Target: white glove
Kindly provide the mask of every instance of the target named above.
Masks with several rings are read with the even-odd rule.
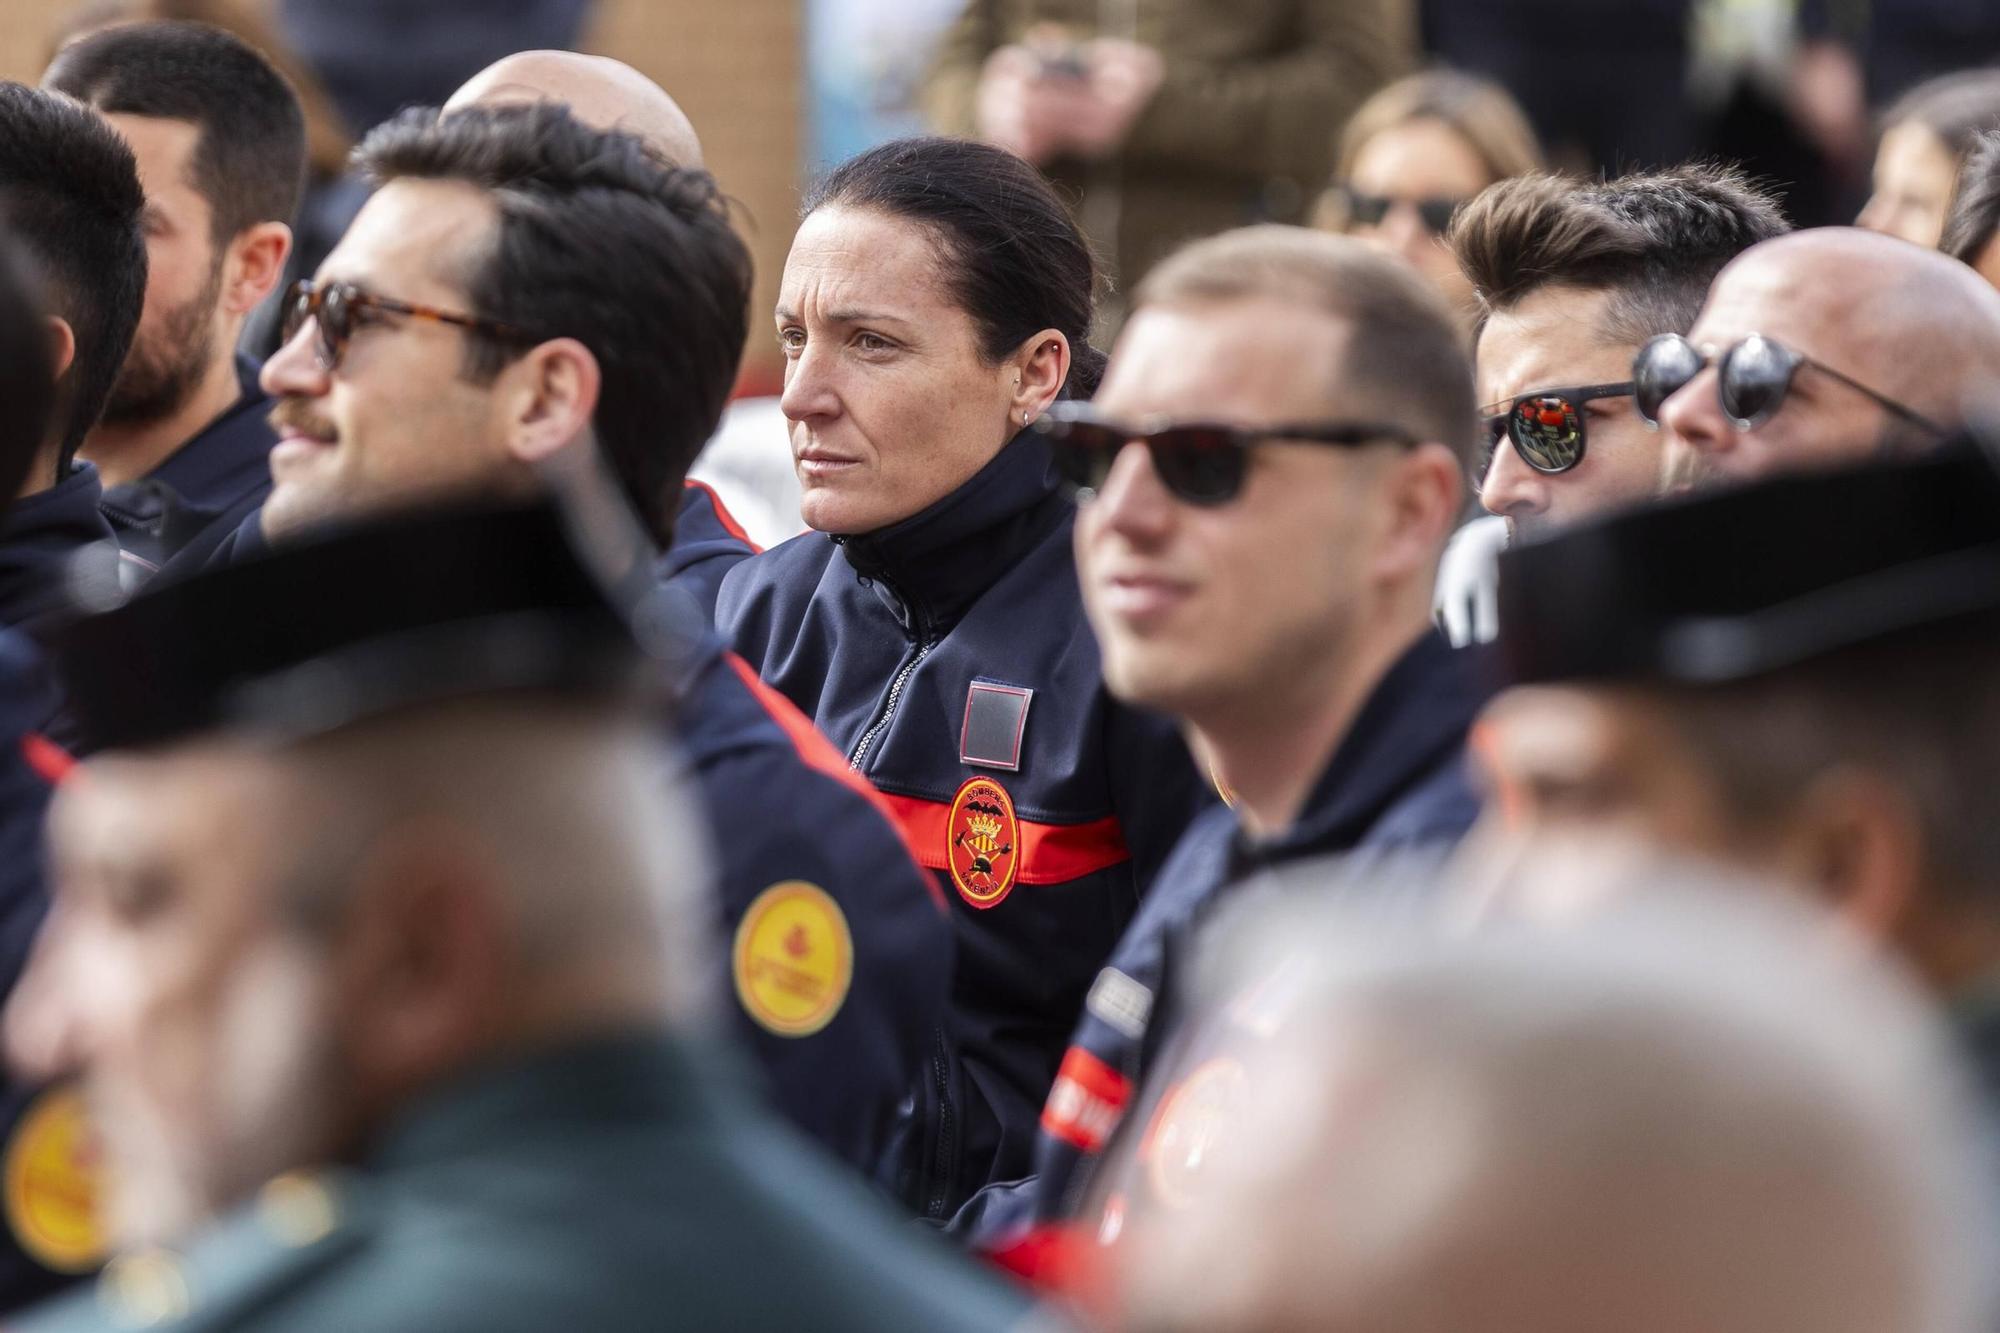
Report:
[[[1448,544],[1439,567],[1434,596],[1434,618],[1455,648],[1490,641],[1498,636],[1497,561],[1508,540],[1508,527],[1504,518],[1489,515],[1473,520],[1459,529]]]

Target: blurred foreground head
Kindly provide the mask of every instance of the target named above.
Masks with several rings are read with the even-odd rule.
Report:
[[[2000,785],[2000,476],[1982,450],[1963,444],[1915,460],[1788,477],[1600,521],[1506,553],[1501,563],[1501,644],[1515,688],[1489,707],[1479,751],[1495,778],[1494,820],[1515,832],[1617,833],[1779,876],[1820,898],[1862,932],[1894,945],[1940,991],[1963,999],[2000,973],[2000,827],[1991,804]]]
[[[546,508],[441,513],[303,541],[277,554],[149,593],[69,626],[57,645],[73,709],[101,749],[61,790],[51,817],[55,907],[6,1014],[10,1055],[33,1073],[79,1072],[106,1152],[111,1230],[122,1245],[168,1240],[285,1170],[337,1162],[362,1149],[399,1109],[452,1074],[525,1047],[665,1025],[687,1010],[696,970],[675,952],[695,936],[697,827],[672,790],[635,687],[638,652]]]
[[[1463,1333],[1957,1333],[1979,1328],[1987,1231],[1957,1073],[1926,1009],[1899,980],[1854,958],[1830,958],[1822,931],[1753,891],[1726,898],[1662,879],[1621,907],[1556,930],[1494,927],[1465,937],[1388,931],[1322,899],[1294,900],[1239,933],[1208,989],[1214,1041],[1204,1068],[1235,1060],[1240,1092],[1205,1164],[1201,1191],[1182,1208],[1134,1209],[1124,1237],[1125,1328],[1146,1333]],[[1295,985],[1282,1007],[1251,999],[1289,972]],[[1262,1024],[1223,1026],[1247,1010],[1262,1010]]]

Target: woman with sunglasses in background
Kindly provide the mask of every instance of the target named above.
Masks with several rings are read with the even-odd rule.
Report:
[[[1445,296],[1470,329],[1475,310],[1471,288],[1442,238],[1457,208],[1492,183],[1541,169],[1542,155],[1531,126],[1517,103],[1500,86],[1464,73],[1440,69],[1408,77],[1380,90],[1357,110],[1340,137],[1335,186],[1323,197],[1318,219],[1323,229],[1352,235],[1408,261]]]
[[[956,926],[957,964],[949,1022],[917,1099],[901,1183],[905,1200],[930,1219],[944,1221],[982,1184],[1026,1176],[1040,1111],[1087,993],[1160,862],[1209,795],[1176,729],[1115,703],[1103,689],[1097,645],[1082,609],[1070,535],[1076,511],[1052,468],[1048,442],[1027,428],[1059,399],[1089,396],[1104,360],[1088,343],[1097,276],[1088,246],[1060,199],[1032,166],[998,148],[962,141],[916,138],[873,149],[838,168],[810,196],[781,281],[775,332],[787,362],[783,397],[808,533],[738,565],[724,582],[716,619],[737,650],[814,722],[888,799],[920,861],[933,871]]]

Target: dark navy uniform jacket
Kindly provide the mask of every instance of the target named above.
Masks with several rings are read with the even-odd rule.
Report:
[[[1289,831],[1271,840],[1251,840],[1228,808],[1210,809],[1193,826],[1172,855],[1136,919],[1094,984],[1040,1121],[1032,1176],[982,1191],[954,1220],[953,1229],[980,1247],[1002,1249],[1034,1225],[1069,1216],[1081,1201],[1099,1159],[1174,1024],[1164,1009],[1173,964],[1199,925],[1241,886],[1269,868],[1328,854],[1371,854],[1451,844],[1471,826],[1479,810],[1463,757],[1468,730],[1491,692],[1483,650],[1453,651],[1438,634],[1428,633],[1400,658],[1367,698]]]
[[[210,556],[263,501],[271,489],[268,455],[277,438],[266,418],[272,401],[258,386],[259,363],[239,355],[235,364],[241,392],[235,404],[193,436],[142,480],[106,489],[101,505],[127,555],[153,571],[184,551],[196,565]]]
[[[943,897],[912,855],[881,796],[851,771],[810,722],[704,627],[678,694],[676,742],[691,765],[716,837],[717,894],[729,957],[726,984],[732,1025],[762,1066],[772,1099],[787,1117],[843,1159],[891,1184],[890,1148],[906,1133],[904,1100],[914,1085],[948,1001],[954,945]]]
[[[985,1182],[1026,1172],[1038,1114],[1091,979],[1138,909],[1141,893],[1195,812],[1213,798],[1169,722],[1119,705],[1103,689],[1097,645],[1083,614],[1071,546],[1074,506],[1060,491],[1043,441],[1023,433],[963,487],[919,515],[872,534],[842,539],[807,533],[738,566],[725,581],[717,619],[727,638],[885,793],[953,905],[959,945],[951,1023],[927,1082],[905,1197],[939,1221]]]
[[[891,1150],[907,1133],[906,1101],[947,1001],[953,944],[948,915],[933,881],[917,862],[880,794],[852,773],[804,717],[716,639],[698,595],[669,577],[663,602],[688,653],[677,672],[674,740],[689,761],[710,817],[725,956],[722,1007],[762,1064],[775,1106],[842,1159],[887,1181]],[[249,558],[267,548],[255,512],[243,521],[208,563]],[[834,913],[795,886],[803,884],[832,901]],[[686,535],[700,543],[704,530],[697,524]]]
[[[659,563],[658,572],[663,583],[685,590],[712,624],[722,580],[735,565],[761,551],[707,483],[686,480],[683,501],[677,515],[672,544]]]
[[[14,503],[0,519],[0,1003],[12,992],[48,907],[43,840],[43,819],[56,781],[70,760],[52,737],[66,733],[59,694],[39,655],[19,628],[35,626],[64,607],[69,566],[79,557],[102,559],[109,573],[117,559],[109,528],[98,510],[100,490],[94,468],[80,463],[62,483]],[[46,1089],[5,1077],[0,1082],[0,1277],[0,1313],[53,1290],[101,1259],[94,1238],[82,1232],[50,1244],[42,1205],[69,1203],[57,1195],[82,1182],[82,1169],[75,1158],[59,1154],[55,1161],[32,1149],[37,1130],[68,1114],[59,1104],[74,1105],[60,1088]]]
[[[36,1333],[149,1328],[183,1333],[260,1330],[282,1333],[764,1333],[873,1333],[877,1330],[996,1333],[1029,1328],[1030,1299],[909,1224],[731,1089],[728,1073],[668,1036],[633,1033],[573,1041],[465,1073],[404,1108],[357,1165],[282,1175],[173,1254],[155,1252],[112,1267],[97,1287],[31,1313],[15,1327]]]

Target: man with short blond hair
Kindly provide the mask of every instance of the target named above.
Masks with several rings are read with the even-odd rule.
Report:
[[[1463,740],[1484,695],[1469,664],[1430,629],[1432,576],[1461,504],[1472,426],[1472,377],[1451,312],[1417,276],[1358,242],[1290,228],[1259,226],[1195,243],[1167,260],[1144,282],[1093,402],[1056,408],[1047,429],[1060,469],[1094,497],[1080,509],[1075,538],[1084,597],[1114,696],[1174,717],[1233,804],[1201,815],[1178,844],[1096,983],[1043,1113],[1031,1180],[975,1195],[955,1224],[989,1246],[1070,1214],[1173,1018],[1162,983],[1189,936],[1217,905],[1271,867],[1309,856],[1450,845],[1476,814],[1462,765]]]

